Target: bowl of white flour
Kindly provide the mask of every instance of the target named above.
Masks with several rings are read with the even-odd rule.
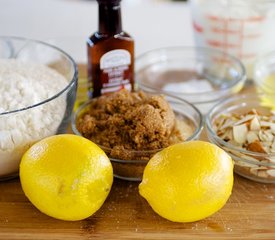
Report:
[[[42,42],[20,38],[12,37],[0,37],[0,41],[5,42],[8,49],[0,48],[0,179],[1,180],[13,177],[17,175],[20,161],[22,156],[29,147],[36,142],[44,138],[49,136],[66,132],[67,128],[73,109],[76,96],[77,82],[77,67],[73,59],[63,51],[55,47]],[[4,55],[1,51],[5,51]]]

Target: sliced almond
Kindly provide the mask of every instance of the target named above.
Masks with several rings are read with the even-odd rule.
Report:
[[[257,176],[258,174],[258,170],[254,168],[251,168],[250,171],[250,173]]]
[[[236,147],[236,148],[243,149],[243,148],[242,144],[237,143],[237,142],[232,139],[228,141],[228,143]]]
[[[223,130],[229,127],[232,127],[234,125],[235,121],[232,119],[227,119],[222,126],[221,126],[219,130]]]
[[[272,142],[262,142],[262,145],[265,147],[270,148],[272,144]]]
[[[267,172],[265,171],[267,170],[258,170],[258,174],[257,175],[262,178],[267,178],[268,176]]]
[[[275,163],[275,157],[268,157],[268,160],[273,163]]]
[[[245,116],[235,123],[233,124],[235,125],[239,125],[243,123],[247,123],[251,121],[249,120],[253,120],[251,119],[255,118],[255,115],[247,115]]]
[[[250,112],[243,114],[236,113],[232,113],[224,114],[217,118],[215,122],[216,131],[218,136],[232,145],[240,149],[248,150],[263,153],[275,153],[275,117],[273,121],[271,118],[275,116],[270,114],[264,115],[260,115],[254,108]],[[264,160],[260,157],[257,157],[260,161]]]
[[[237,143],[244,144],[246,140],[248,131],[248,129],[246,125],[247,124],[241,124],[243,125],[234,126],[233,129],[233,135],[234,139]]]
[[[275,138],[271,146],[271,151],[272,149],[275,153]]]
[[[258,115],[258,113],[256,109],[252,109],[252,110],[247,113],[249,114]]]
[[[245,154],[239,151],[233,151],[227,148],[223,148],[226,150],[230,152],[240,158],[245,158],[247,160],[254,162],[259,162],[258,159],[255,158]],[[253,164],[254,167],[255,165],[256,164],[251,163],[252,164]],[[244,148],[239,148],[242,149]]]
[[[243,167],[253,168],[256,166],[254,164],[250,164],[245,162],[238,161],[237,163],[236,161],[236,165]]]
[[[264,166],[256,166],[258,167],[253,167],[254,169],[261,170],[267,170],[268,168]]]
[[[275,123],[270,122],[266,121],[260,121],[261,128],[262,127],[269,127],[271,129],[275,129]]]
[[[249,144],[248,143],[247,150],[255,152],[263,153],[267,153],[266,152],[260,141],[257,140],[253,142]]]
[[[259,130],[259,137],[262,142],[273,142],[274,137],[273,134],[267,131],[265,131],[261,130],[260,132]]]
[[[257,133],[253,131],[249,131],[247,134],[247,142],[250,143],[255,142],[253,141],[259,140],[258,134]]]
[[[266,171],[269,176],[274,177],[275,177],[275,169],[271,169]]]
[[[255,117],[251,120],[250,125],[250,130],[255,131],[259,131],[261,127],[260,123],[258,119],[258,117]]]
[[[223,133],[219,135],[219,137],[226,141],[230,141],[233,137],[233,134],[232,129],[226,129],[224,133],[223,131]]]

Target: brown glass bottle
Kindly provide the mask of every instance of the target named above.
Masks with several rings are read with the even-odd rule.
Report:
[[[89,38],[87,43],[88,47],[88,94],[90,99],[102,95],[118,91],[121,89],[125,88],[131,91],[134,89],[134,41],[129,34],[125,33],[122,29],[120,0],[97,0],[99,5],[99,27],[98,32],[95,33]]]

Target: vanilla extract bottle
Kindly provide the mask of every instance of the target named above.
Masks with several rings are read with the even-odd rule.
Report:
[[[126,89],[130,91],[134,90],[134,41],[132,37],[122,30],[121,9],[120,0],[97,0],[99,8],[99,27],[97,32],[96,32],[89,38],[87,43],[88,47],[88,92],[89,98],[92,98],[118,91],[122,89]]]

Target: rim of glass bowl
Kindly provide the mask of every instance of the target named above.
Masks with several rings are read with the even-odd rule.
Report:
[[[260,68],[265,65],[268,66],[271,59],[273,58],[275,63],[275,52],[274,50],[272,51],[259,56],[256,60],[255,62],[254,69],[254,82],[259,88],[263,88],[274,89],[274,86],[272,86],[268,84],[258,80],[258,77],[255,76],[259,74],[257,74],[259,70],[258,68]],[[275,74],[275,71],[274,72]]]
[[[221,115],[220,109],[224,109],[224,105],[225,105],[231,102],[238,100],[239,104],[244,106],[244,102],[251,99],[255,99],[255,95],[251,94],[243,94],[241,95],[232,97],[228,99],[226,99],[216,104],[215,105],[209,112],[206,116],[205,120],[207,131],[210,135],[210,137],[214,139],[215,142],[233,151],[240,152],[246,155],[253,157],[257,157],[266,158],[275,157],[275,153],[260,153],[247,150],[238,148],[231,144],[218,137],[215,130],[214,130],[212,126],[213,114],[216,118]],[[268,166],[274,166],[275,164],[275,163],[264,163],[257,161],[250,160],[241,158],[237,156],[240,160],[259,165]],[[261,94],[258,95],[261,96]]]
[[[57,98],[69,89],[75,84],[77,83],[78,75],[78,70],[77,65],[71,56],[61,49],[55,46],[39,40],[35,40],[27,38],[14,36],[0,36],[0,39],[9,39],[19,41],[23,41],[35,43],[44,45],[45,46],[52,48],[65,55],[71,62],[73,66],[74,71],[72,79],[66,86],[66,87],[57,93],[53,96],[45,100],[40,102],[33,105],[27,106],[27,107],[14,110],[0,113],[0,116],[9,114],[14,113],[20,112],[37,107],[53,100]]]
[[[185,140],[183,142],[188,141],[198,138],[203,128],[203,117],[200,111],[194,105],[183,99],[167,94],[163,92],[159,92],[156,94],[162,94],[167,96],[170,98],[174,99],[178,102],[182,102],[190,107],[195,111],[198,116],[199,120],[195,130],[192,135]],[[82,136],[82,135],[78,130],[76,126],[76,123],[77,117],[81,111],[82,111],[95,99],[91,99],[81,105],[73,114],[71,120],[72,131],[77,135]],[[115,162],[122,163],[141,163],[148,162],[148,160],[125,160],[113,158],[110,157],[110,160]],[[162,150],[163,148],[159,149],[151,150],[142,150],[140,151],[136,150],[132,150],[128,152],[132,153],[144,153],[153,154],[158,152]],[[112,149],[97,144],[98,146],[104,150],[109,151]],[[151,94],[153,93],[149,93],[147,94]]]
[[[194,52],[198,51],[204,53],[202,54],[208,55],[213,54],[222,56],[227,58],[231,60],[235,63],[240,67],[240,75],[237,79],[233,81],[224,88],[211,91],[208,91],[196,93],[191,93],[172,91],[168,91],[161,89],[155,88],[147,84],[144,84],[139,81],[137,83],[138,85],[154,91],[161,91],[167,95],[171,94],[176,95],[183,94],[188,97],[194,97],[202,94],[206,94],[225,93],[225,96],[229,94],[230,94],[230,90],[234,88],[237,84],[245,81],[247,77],[245,68],[243,64],[239,59],[234,56],[230,54],[228,54],[220,50],[211,48],[204,47],[184,46],[175,46],[171,47],[167,47],[154,49],[144,53],[138,56],[135,61],[136,61],[136,65],[138,65],[137,63],[142,61],[147,58],[151,56],[149,55],[165,52],[170,52],[187,51]],[[191,102],[196,104],[201,103],[207,103],[212,102],[221,97],[217,95],[217,98],[207,101],[197,101]],[[135,75],[138,74],[136,70]],[[162,62],[167,62],[167,60],[166,60]],[[187,57],[185,56],[183,55],[183,57]]]
[[[220,6],[226,7],[230,6],[245,7],[253,5],[253,6],[258,5],[262,6],[264,4],[273,4],[275,3],[274,0],[261,0],[263,1],[255,0],[251,0],[247,1],[242,1],[241,3],[235,2],[230,2],[230,0],[228,4],[220,4]],[[211,2],[213,3],[206,3],[211,6],[214,5],[216,6],[215,2]],[[218,0],[217,2],[219,2]]]

